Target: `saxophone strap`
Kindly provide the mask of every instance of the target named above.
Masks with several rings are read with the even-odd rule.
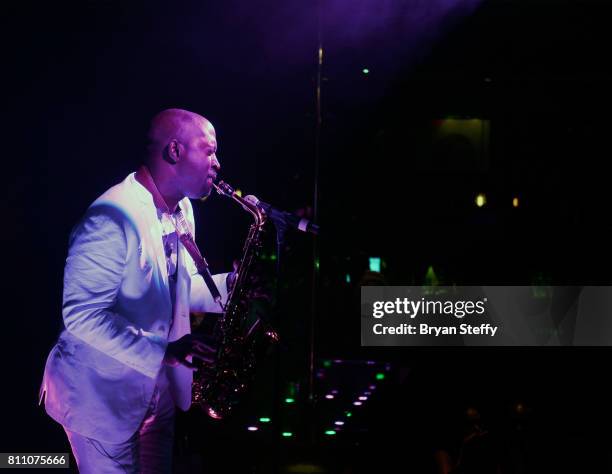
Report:
[[[208,263],[198,248],[188,226],[180,206],[179,205],[174,213],[177,221],[175,228],[181,242],[194,261],[198,272],[202,277],[212,296],[214,301],[223,309],[222,298],[210,272]],[[167,204],[158,189],[147,167],[142,165],[136,173],[134,178],[141,184],[152,194],[154,203],[157,209],[168,214],[172,214]]]
[[[194,261],[198,272],[202,277],[212,296],[215,302],[223,308],[221,295],[211,275],[208,264],[205,259],[201,254],[191,234],[188,230],[184,233],[180,233],[177,227],[177,232],[183,245]],[[179,209],[177,218],[179,222],[184,221],[184,217],[181,211]]]

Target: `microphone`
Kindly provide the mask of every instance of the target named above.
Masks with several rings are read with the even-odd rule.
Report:
[[[306,219],[285,211],[278,210],[269,204],[259,200],[256,196],[248,195],[243,198],[248,202],[257,206],[264,210],[267,215],[278,225],[289,227],[308,233],[318,235],[319,231],[319,226]]]

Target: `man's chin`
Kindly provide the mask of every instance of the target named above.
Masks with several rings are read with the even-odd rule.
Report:
[[[212,191],[212,187],[208,188],[207,188],[204,193],[200,194],[198,197],[199,200],[204,201],[211,195]]]

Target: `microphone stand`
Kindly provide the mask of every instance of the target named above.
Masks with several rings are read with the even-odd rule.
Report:
[[[308,379],[308,419],[312,420],[310,434],[311,449],[314,449],[316,441],[315,404],[315,357],[315,327],[318,305],[317,293],[319,278],[319,250],[318,239],[315,234],[313,241],[312,256],[311,309],[309,335],[309,356]],[[321,141],[322,119],[321,97],[322,81],[323,59],[322,26],[323,0],[317,0],[317,62],[315,108],[316,112],[314,154],[314,178],[313,201],[313,221],[318,223],[319,197],[319,169]]]
[[[273,312],[277,319],[281,313],[282,315],[284,302],[283,300],[282,281],[283,279],[281,262],[284,262],[283,249],[287,227],[286,223],[271,212],[268,216],[273,223],[276,233],[276,259],[275,272],[276,276],[275,295],[275,304],[276,308]],[[276,422],[274,447],[278,453],[280,448],[280,436],[282,428],[279,422],[282,408],[281,371],[280,359],[282,352],[283,341],[281,341],[274,363],[273,394],[274,402],[272,406],[273,418]],[[280,465],[275,463],[275,473],[280,474]],[[278,327],[279,321],[273,320],[276,327]]]

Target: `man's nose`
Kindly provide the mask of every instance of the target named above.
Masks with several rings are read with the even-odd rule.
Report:
[[[214,155],[212,155],[211,163],[211,167],[217,171],[220,169],[220,164],[216,155],[215,153]]]

